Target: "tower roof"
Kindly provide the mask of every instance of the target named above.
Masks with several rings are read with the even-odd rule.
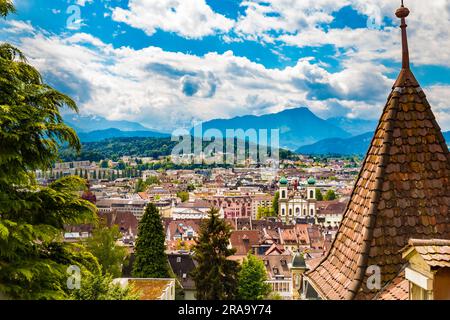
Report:
[[[292,268],[305,269],[306,269],[306,264],[305,260],[303,256],[300,252],[297,252],[294,256],[292,262]]]
[[[377,289],[369,290],[366,279],[372,274],[367,270],[369,266],[379,266],[381,273],[381,288],[400,272],[405,262],[400,251],[411,238],[424,239],[450,239],[450,156],[447,146],[424,93],[417,82],[409,67],[409,55],[406,36],[406,24],[405,19],[409,12],[403,5],[396,13],[401,20],[403,52],[402,70],[389,96],[351,196],[338,232],[328,253],[319,265],[305,275],[308,281],[324,299],[371,299],[377,294]]]
[[[279,182],[281,185],[287,185],[288,183],[287,179],[284,177],[282,177]]]

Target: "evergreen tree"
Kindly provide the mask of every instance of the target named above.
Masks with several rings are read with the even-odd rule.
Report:
[[[272,206],[273,210],[275,213],[275,215],[278,215],[279,207],[279,191],[277,191],[276,193],[275,191],[274,197],[272,202]]]
[[[76,167],[74,175],[77,176],[79,175],[78,170]]]
[[[16,12],[15,11],[15,9],[11,0],[0,0],[0,17],[5,17],[10,13]]]
[[[170,273],[168,259],[165,253],[165,235],[160,215],[158,210],[154,204],[149,203],[141,220],[138,227],[138,235],[135,248],[135,260],[132,273],[134,277],[151,278],[170,278]]]
[[[323,196],[320,189],[316,189],[316,200],[319,201],[323,201]]]
[[[74,130],[64,124],[59,110],[64,106],[77,112],[74,101],[44,83],[38,71],[27,63],[22,52],[8,44],[0,44],[0,245],[0,293],[12,299],[54,299],[67,297],[67,266],[78,265],[82,272],[98,272],[98,264],[95,258],[79,245],[61,242],[61,236],[65,225],[95,222],[96,207],[79,197],[78,192],[85,188],[85,181],[73,176],[63,178],[46,186],[38,186],[31,172],[38,170],[48,171],[58,158],[58,146],[63,143],[76,150],[80,150],[80,142]],[[6,16],[13,9],[11,1],[0,0],[0,16]]]
[[[97,172],[98,171],[94,170],[93,175],[93,179],[96,180],[97,178]]]
[[[268,297],[271,291],[271,288],[269,284],[265,282],[267,280],[267,276],[265,267],[263,261],[254,256],[250,252],[244,260],[238,277],[238,298],[244,300],[262,300]]]
[[[237,277],[239,269],[239,263],[226,259],[235,253],[235,249],[229,249],[229,240],[231,233],[231,228],[218,214],[218,209],[211,208],[209,212],[209,218],[203,222],[200,231],[199,237],[193,249],[195,254],[194,258],[198,263],[196,267],[192,272],[192,276],[196,284],[196,288],[197,292],[196,297],[200,300],[230,300],[236,298],[237,288]]]

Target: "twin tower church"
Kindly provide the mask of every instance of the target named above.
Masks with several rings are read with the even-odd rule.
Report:
[[[305,223],[314,223],[316,215],[316,182],[314,178],[309,178],[306,182],[306,186],[300,186],[298,180],[293,180],[291,184],[291,190],[289,186],[287,179],[283,177],[279,182],[279,209],[278,214],[282,221],[288,223],[296,222]]]

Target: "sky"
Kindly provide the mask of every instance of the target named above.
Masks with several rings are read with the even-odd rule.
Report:
[[[46,82],[72,97],[84,115],[98,115],[108,119],[136,121],[151,129],[168,132],[178,128],[187,128],[201,121],[252,114],[257,115],[278,112],[289,108],[306,107],[322,118],[341,117],[364,119],[378,119],[401,66],[401,51],[399,21],[394,14],[401,0],[106,0],[14,0],[18,12],[0,21],[0,40],[12,43],[25,53],[30,63],[40,70]],[[442,129],[450,131],[450,0],[405,0],[405,5],[412,11],[407,20],[412,69],[424,90]]]

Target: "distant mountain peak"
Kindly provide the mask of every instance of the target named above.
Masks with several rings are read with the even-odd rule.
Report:
[[[129,121],[123,120],[107,120],[106,118],[96,115],[87,115],[69,114],[63,116],[64,120],[67,124],[71,126],[78,132],[89,132],[93,131],[110,129],[114,128],[123,131],[152,131],[152,130],[136,122]]]
[[[294,150],[301,146],[313,143],[323,139],[330,138],[339,137],[343,138],[352,136],[351,134],[337,126],[318,117],[306,107],[300,107],[287,109],[276,113],[261,115],[249,115],[236,117],[229,119],[215,119],[202,123],[203,131],[210,129],[219,129],[224,135],[227,129],[242,129],[244,130],[253,129],[257,130],[264,129],[268,130],[275,129],[280,129],[280,147]]]

